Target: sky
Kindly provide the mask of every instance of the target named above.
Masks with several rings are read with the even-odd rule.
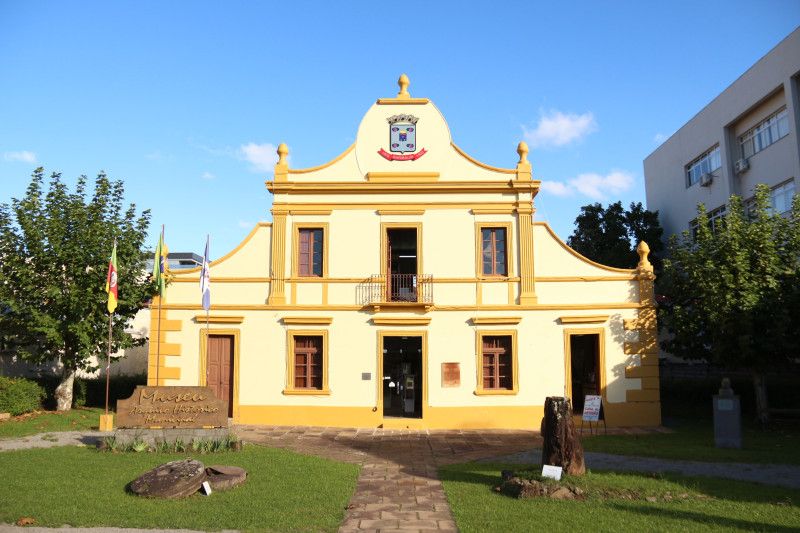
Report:
[[[494,166],[515,167],[517,142],[527,140],[535,179],[542,180],[535,219],[548,221],[563,240],[571,234],[581,206],[595,202],[645,202],[642,159],[800,24],[800,0],[627,2],[359,2],[140,1],[64,2],[0,0],[0,204],[23,196],[34,167],[60,173],[69,185],[82,173],[92,178],[102,171],[125,183],[127,201],[152,211],[150,247],[154,247],[162,223],[170,250],[202,253],[206,234],[212,235],[211,258],[220,257],[235,247],[259,221],[270,221],[271,198],[263,183],[271,178],[277,144],[289,144],[291,168],[313,167],[333,159],[353,142],[361,118],[376,98],[395,96],[400,72],[409,75],[411,96],[431,98],[447,119],[455,143],[477,160]]]

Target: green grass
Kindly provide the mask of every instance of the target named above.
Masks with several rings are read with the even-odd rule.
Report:
[[[107,453],[88,448],[72,447],[26,450],[0,453],[0,522],[12,523],[24,516],[33,517],[40,526],[111,526],[145,528],[186,528],[202,530],[236,529],[270,531],[335,531],[344,516],[344,510],[355,488],[359,467],[281,450],[249,445],[240,452],[230,452],[193,456],[206,464],[226,464],[240,466],[249,471],[246,483],[229,491],[213,493],[210,497],[195,495],[183,500],[163,500],[142,498],[126,492],[125,486],[142,473],[162,463],[188,457],[193,454]]]
[[[98,408],[74,408],[67,412],[48,411],[37,412],[0,422],[0,438],[17,438],[40,433],[97,429],[99,422],[99,417],[105,410]]]
[[[800,441],[800,429],[796,426],[766,430],[750,426],[743,427],[743,448],[738,450],[732,449],[719,449],[714,446],[713,420],[677,420],[669,426],[675,432],[668,434],[627,435],[608,435],[582,436],[582,443],[586,451],[601,452],[624,455],[635,455],[649,457],[716,462],[770,463],[787,464],[800,464],[800,447],[795,444]]]
[[[519,465],[511,466],[470,463],[445,467],[440,473],[449,502],[459,528],[463,533],[493,531],[513,532],[542,531],[554,532],[565,531],[729,531],[733,530],[786,532],[797,531],[800,524],[800,491],[712,478],[696,478],[673,475],[665,475],[655,478],[642,474],[627,474],[603,472],[592,472],[583,477],[569,479],[588,492],[585,501],[560,501],[543,498],[519,500],[493,492],[492,487],[499,484],[501,468],[520,470]],[[647,502],[646,497],[656,497],[656,502]],[[635,499],[625,498],[632,493]]]

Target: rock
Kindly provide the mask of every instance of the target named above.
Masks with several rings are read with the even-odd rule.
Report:
[[[561,486],[548,495],[551,499],[564,500],[571,500],[575,499],[575,494],[566,487]]]
[[[174,499],[186,497],[198,491],[207,477],[204,465],[200,462],[192,459],[187,459],[170,462],[159,466],[152,470],[146,472],[130,483],[130,490],[137,495],[148,497]]]
[[[585,475],[584,452],[573,423],[570,399],[563,397],[547,397],[545,402],[544,415],[541,434],[543,439],[542,458],[542,465],[562,466],[564,474],[571,475]]]
[[[0,414],[0,420],[6,420],[10,419],[11,415],[12,414],[8,413],[3,412],[1,413]]]
[[[232,488],[241,484],[246,480],[247,472],[242,468],[234,466],[212,465],[205,469],[206,475],[206,479],[210,484],[213,490],[224,490]]]

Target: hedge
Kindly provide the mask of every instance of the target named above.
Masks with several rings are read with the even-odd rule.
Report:
[[[105,377],[95,378],[75,378],[73,392],[73,407],[89,406],[94,407],[103,407],[105,403],[105,389],[106,385]],[[145,373],[140,375],[132,375],[112,376],[109,385],[109,402],[111,409],[115,407],[117,400],[130,398],[137,385],[145,385],[147,381]],[[60,376],[44,376],[36,379],[46,391],[45,405],[55,408],[55,390],[60,382]]]
[[[33,381],[21,378],[9,378],[0,376],[0,412],[9,413],[16,416],[42,408],[42,401],[45,396],[45,392],[42,387]]]

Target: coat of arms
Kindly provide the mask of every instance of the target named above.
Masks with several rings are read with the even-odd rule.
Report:
[[[403,154],[398,156],[381,149],[378,153],[388,160],[415,160],[426,153],[425,149],[415,153],[417,150],[416,135],[418,118],[412,115],[406,114],[399,114],[387,118],[389,125],[389,146],[391,152]]]

